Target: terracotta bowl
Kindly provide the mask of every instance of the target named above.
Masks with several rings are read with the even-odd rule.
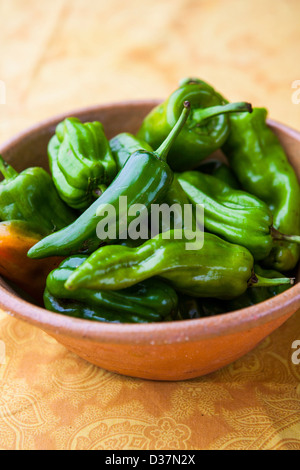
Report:
[[[21,298],[4,280],[0,278],[0,307],[11,315],[40,328],[78,355],[91,363],[111,371],[130,376],[156,380],[182,380],[205,375],[225,366],[241,357],[251,350],[261,341],[280,326],[300,308],[300,283],[296,285],[285,293],[253,307],[215,317],[177,322],[144,325],[112,324],[96,323],[55,314],[38,307]],[[53,118],[34,127],[1,146],[0,153],[20,171],[31,165],[38,165],[47,168],[46,150],[49,139],[54,132],[56,124],[68,115]],[[99,120],[103,123],[109,139],[121,131],[136,132],[143,118],[157,102],[144,102],[133,102],[94,107],[70,113],[69,116],[77,116],[83,120]],[[270,121],[270,126],[278,135],[296,172],[300,177],[300,134],[280,124]]]

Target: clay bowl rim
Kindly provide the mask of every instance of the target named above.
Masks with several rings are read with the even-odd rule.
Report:
[[[8,285],[0,278],[0,308],[10,315],[38,327],[47,332],[56,335],[63,335],[99,343],[136,344],[152,345],[194,342],[245,331],[276,320],[287,315],[292,311],[296,312],[300,306],[300,282],[287,291],[260,304],[230,313],[200,319],[175,321],[165,323],[135,324],[99,323],[70,317],[50,312],[43,308],[34,305],[12,293]],[[103,105],[96,105],[62,113],[40,122],[19,133],[0,146],[0,153],[9,153],[12,148],[29,139],[32,135],[53,127],[58,122],[68,116],[73,115],[78,117],[99,112],[115,107],[147,106],[159,104],[160,100],[139,100],[108,103]],[[300,133],[285,125],[269,120],[269,124],[275,129],[281,130],[300,143]]]

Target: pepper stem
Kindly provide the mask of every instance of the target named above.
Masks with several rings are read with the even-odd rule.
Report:
[[[245,112],[252,113],[253,111],[252,105],[250,103],[242,102],[235,103],[229,103],[229,104],[210,107],[209,108],[197,109],[193,111],[193,121],[196,122],[196,126],[202,125],[205,120],[212,118],[221,114],[235,113],[240,112]]]
[[[175,140],[181,131],[185,124],[187,120],[190,113],[190,102],[185,100],[184,104],[184,108],[176,124],[168,136],[155,153],[158,154],[159,158],[162,160],[166,161],[167,157],[168,154]]]
[[[296,279],[292,278],[286,278],[288,277],[280,278],[266,278],[257,274],[253,273],[253,274],[249,281],[248,282],[248,287],[269,287],[283,285],[294,285]]]
[[[8,179],[12,179],[18,176],[18,172],[11,166],[3,159],[2,155],[0,155],[0,171],[5,179],[10,180]]]
[[[180,80],[179,85],[180,87],[192,84],[205,84],[205,82],[204,81],[197,78],[193,78],[189,77],[187,78],[183,78],[185,79]]]
[[[294,235],[289,235],[283,234],[277,230],[273,227],[271,229],[271,235],[274,240],[283,241],[299,244],[300,244],[300,236]]]
[[[98,198],[106,191],[107,187],[106,185],[102,184],[97,187],[97,188],[93,190],[93,195],[96,199]]]

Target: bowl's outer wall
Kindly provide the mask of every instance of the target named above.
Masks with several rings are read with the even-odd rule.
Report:
[[[68,336],[52,335],[60,342],[66,346],[69,350],[86,359],[90,362],[105,369],[125,375],[154,380],[166,380],[170,381],[191,379],[201,375],[205,375],[217,370],[233,362],[250,351],[274,330],[280,326],[291,316],[292,312],[275,320],[245,331],[202,340],[197,342],[186,341],[177,343],[174,334],[172,344],[144,345],[111,344],[90,342],[86,339],[72,338]]]
[[[92,326],[100,333],[94,335],[89,333],[92,329],[90,324],[86,328],[86,321],[68,319],[66,328],[57,328],[58,316],[33,307],[24,301],[21,306],[13,290],[0,278],[0,306],[14,316],[38,326],[81,357],[96,365],[117,373],[154,380],[182,380],[208,374],[236,360],[251,350],[262,340],[287,320],[300,307],[300,293],[299,284],[290,290],[288,295],[278,296],[279,300],[264,303],[241,312],[240,316],[236,313],[208,319],[180,322],[180,330],[173,322],[157,329],[151,327],[148,334],[136,325],[123,329],[123,325],[110,325],[110,335],[105,337],[106,325],[102,325],[103,331],[99,332],[99,324]],[[48,165],[46,156],[48,143],[55,130],[57,123],[67,116],[76,116],[85,121],[99,120],[103,123],[108,139],[120,132],[136,132],[144,117],[158,102],[150,101],[139,103],[132,102],[91,108],[56,117],[33,128],[0,147],[2,155],[19,170],[38,165],[48,169]],[[286,149],[289,158],[300,178],[300,137],[298,133],[276,123],[271,123],[273,129],[278,135]],[[138,332],[143,332],[140,340]],[[230,327],[226,330],[227,321]]]

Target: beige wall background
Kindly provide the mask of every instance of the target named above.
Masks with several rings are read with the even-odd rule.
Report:
[[[177,85],[178,80],[186,76],[198,76],[210,82],[232,100],[247,100],[258,106],[267,106],[271,117],[300,129],[300,106],[292,103],[292,83],[300,77],[299,56],[300,34],[300,0],[126,0],[0,0],[0,80],[5,82],[7,90],[7,105],[0,105],[0,140],[4,141],[15,133],[51,115],[87,105],[123,100],[166,97]]]

